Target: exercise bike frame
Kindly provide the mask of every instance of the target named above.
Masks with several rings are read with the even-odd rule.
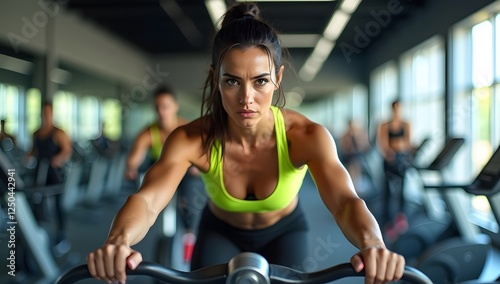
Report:
[[[321,284],[337,280],[348,277],[364,277],[364,271],[359,272],[355,272],[350,263],[343,263],[326,269],[313,272],[302,272],[284,266],[273,264],[268,264],[262,256],[254,253],[240,253],[231,259],[230,263],[214,265],[189,272],[181,271],[165,267],[152,262],[144,261],[134,270],[127,269],[127,275],[136,275],[149,276],[153,278],[167,283],[186,284],[202,283],[207,284],[216,284],[241,283],[269,283],[276,284],[280,283],[313,284]],[[92,278],[87,268],[87,265],[81,265],[67,271],[56,280],[55,284],[72,284],[85,279]],[[424,274],[418,270],[412,267],[406,266],[401,280],[414,284],[432,284],[431,280]]]

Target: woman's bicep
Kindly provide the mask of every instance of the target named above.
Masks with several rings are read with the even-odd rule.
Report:
[[[191,164],[189,151],[186,150],[189,146],[188,142],[181,137],[170,137],[163,147],[162,152],[159,158],[148,170],[145,175],[141,186],[139,190],[139,194],[144,194],[148,201],[153,206],[154,210],[160,212],[168,203],[171,199],[181,181]]]
[[[309,153],[308,166],[323,201],[333,215],[347,198],[357,197],[350,177],[347,171],[340,161],[337,152],[335,143],[331,135],[321,134],[316,137],[314,145],[308,145],[310,150]]]
[[[153,211],[159,214],[172,198],[175,192],[187,169],[187,168],[175,163],[172,163],[157,161],[147,170],[141,185],[137,193],[145,198]]]

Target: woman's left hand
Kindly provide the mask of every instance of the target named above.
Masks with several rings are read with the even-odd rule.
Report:
[[[399,280],[403,276],[405,265],[405,261],[404,257],[385,248],[377,247],[368,247],[361,250],[351,258],[351,263],[356,272],[358,272],[364,269],[365,271],[365,284],[385,283]]]

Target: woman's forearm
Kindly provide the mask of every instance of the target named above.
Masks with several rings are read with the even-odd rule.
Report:
[[[156,220],[157,215],[150,210],[146,199],[139,194],[134,194],[129,196],[126,202],[116,215],[113,221],[106,243],[111,244],[125,244],[131,246],[136,244],[142,240]]]
[[[353,198],[344,204],[344,210],[339,210],[340,214],[336,219],[339,226],[343,233],[350,242],[359,249],[363,249],[369,247],[385,247],[380,229],[376,220],[366,206],[365,202],[359,198]]]

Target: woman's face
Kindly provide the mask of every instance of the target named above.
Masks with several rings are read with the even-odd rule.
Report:
[[[263,116],[267,115],[271,105],[274,91],[278,88],[282,76],[283,68],[282,66],[277,74],[273,63],[268,55],[263,49],[257,47],[247,48],[248,49],[233,48],[227,53],[221,64],[218,86],[222,97],[222,104],[229,117],[238,125],[246,128],[255,126],[260,121]]]

